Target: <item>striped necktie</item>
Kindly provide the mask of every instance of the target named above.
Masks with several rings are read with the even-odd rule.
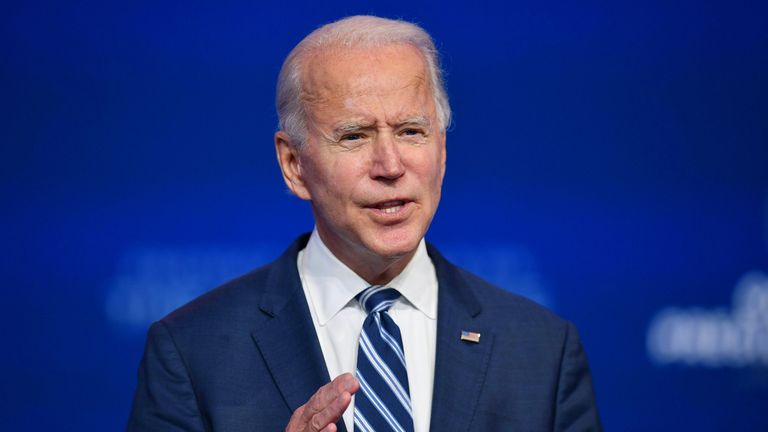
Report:
[[[364,432],[383,432],[387,431],[406,432],[413,432],[413,422],[407,372],[400,329],[386,311],[401,295],[396,289],[374,285],[363,291],[356,297],[368,314],[363,324],[358,351],[356,375],[361,389],[355,394],[354,417],[354,430]]]

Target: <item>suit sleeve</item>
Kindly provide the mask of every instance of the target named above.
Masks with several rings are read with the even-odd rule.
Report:
[[[181,431],[190,432],[205,431],[189,375],[170,333],[161,320],[150,327],[143,357],[138,374],[138,383],[127,428],[128,432],[151,431]]]
[[[603,431],[597,409],[588,362],[577,331],[572,324],[568,323],[564,345],[563,354],[558,383],[555,422],[554,431],[570,432]]]

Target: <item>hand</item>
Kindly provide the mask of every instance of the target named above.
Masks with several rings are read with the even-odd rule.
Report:
[[[346,373],[337,377],[331,382],[320,388],[308,401],[294,412],[286,428],[286,432],[337,432],[336,423],[341,417],[351,401],[351,397],[359,388],[359,384],[352,374]]]

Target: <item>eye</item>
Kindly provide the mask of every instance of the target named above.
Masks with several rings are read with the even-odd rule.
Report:
[[[421,129],[413,128],[407,128],[401,131],[401,135],[406,136],[417,136],[424,135],[424,133]]]
[[[364,135],[360,133],[351,133],[349,134],[343,135],[340,140],[343,141],[353,141],[362,140],[364,137]]]

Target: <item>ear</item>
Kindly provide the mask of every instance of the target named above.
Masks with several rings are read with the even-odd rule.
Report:
[[[304,183],[302,175],[302,169],[300,161],[300,151],[292,141],[291,137],[285,131],[279,131],[275,133],[275,148],[278,161],[285,184],[290,189],[292,193],[302,199],[307,200],[311,199],[309,192]]]
[[[447,149],[446,141],[447,135],[447,131],[443,131],[440,138],[442,142],[441,145],[441,171],[442,169],[441,178],[441,183],[444,177],[446,171]]]

